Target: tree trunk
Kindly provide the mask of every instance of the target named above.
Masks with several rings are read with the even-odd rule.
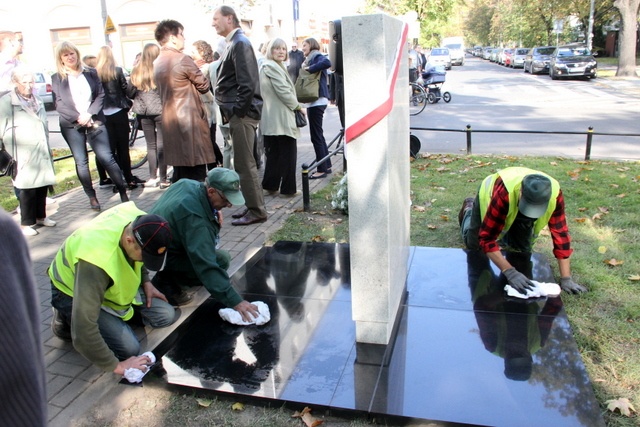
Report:
[[[640,6],[640,0],[615,0],[614,5],[620,13],[622,22],[619,37],[619,62],[616,76],[633,76],[638,77],[636,70],[636,48],[637,26],[637,20],[638,10]]]

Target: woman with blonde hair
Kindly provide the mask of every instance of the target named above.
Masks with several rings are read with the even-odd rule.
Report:
[[[154,76],[153,63],[160,53],[159,45],[149,43],[144,46],[142,54],[138,64],[133,68],[127,90],[127,94],[133,101],[132,111],[136,114],[143,131],[146,143],[150,178],[144,186],[153,187],[160,186],[161,189],[167,188],[170,184],[167,178],[167,166],[164,160],[164,152],[161,126],[162,122],[162,104]]]
[[[109,145],[109,140],[104,122],[103,104],[105,95],[103,86],[95,70],[83,67],[80,58],[80,53],[76,46],[67,41],[62,41],[56,48],[55,54],[57,73],[52,76],[52,89],[59,118],[61,132],[72,152],[76,167],[76,172],[86,194],[90,200],[90,207],[98,212],[101,208],[92,183],[88,160],[87,143],[91,146],[98,160],[106,170],[116,187],[123,202],[128,201],[126,182],[119,167],[114,158]]]
[[[145,182],[132,174],[129,150],[129,135],[130,129],[128,113],[132,103],[126,95],[127,87],[127,82],[122,68],[116,65],[112,50],[109,46],[103,46],[98,50],[96,70],[104,89],[105,95],[103,109],[106,119],[105,123],[107,130],[111,149],[118,164],[130,189],[134,189],[140,184]],[[104,170],[98,162],[97,167],[101,182],[105,182],[106,176]]]
[[[262,186],[267,194],[273,195],[279,192],[281,197],[292,197],[296,195],[296,182],[297,140],[299,133],[296,123],[294,111],[302,109],[297,100],[295,89],[285,65],[288,55],[286,43],[281,38],[275,38],[267,44],[265,57],[260,68],[260,86],[263,104],[260,126],[264,141],[266,161]]]

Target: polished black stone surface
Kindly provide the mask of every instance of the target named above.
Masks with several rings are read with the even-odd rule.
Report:
[[[406,301],[400,316],[395,339],[387,346],[356,344],[351,309],[348,245],[316,243],[279,242],[256,253],[232,278],[234,285],[248,301],[263,301],[270,306],[272,321],[263,326],[240,327],[223,322],[216,312],[221,306],[209,298],[159,349],[170,383],[230,393],[312,405],[452,423],[494,426],[599,426],[605,425],[559,297],[527,301],[507,298],[503,291],[504,279],[484,255],[453,249],[413,247],[410,254]],[[540,254],[509,256],[512,264],[538,281],[554,281],[548,261]]]

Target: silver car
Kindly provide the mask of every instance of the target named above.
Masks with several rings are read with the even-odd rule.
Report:
[[[529,53],[530,49],[528,48],[517,48],[512,55],[512,57],[510,63],[510,67],[513,68],[524,68],[524,64],[526,56]]]
[[[52,109],[54,104],[52,89],[51,81],[50,76],[43,73],[34,73],[35,85],[34,89],[36,94],[41,98],[44,104],[46,109]]]
[[[532,74],[537,74],[542,73],[549,74],[549,62],[551,54],[555,51],[555,46],[544,46],[542,47],[536,47],[530,50],[530,52],[526,55],[524,65],[524,73],[528,72]]]
[[[434,48],[431,52],[427,62],[432,65],[444,65],[446,70],[450,70],[452,66],[451,57],[448,48],[444,48]]]

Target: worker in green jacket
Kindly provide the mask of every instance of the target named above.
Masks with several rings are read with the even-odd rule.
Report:
[[[251,322],[259,314],[256,306],[244,300],[233,287],[227,272],[230,262],[230,256],[227,251],[219,249],[219,234],[222,223],[222,208],[244,204],[244,198],[239,189],[239,176],[235,171],[218,167],[209,171],[204,183],[188,179],[176,181],[158,200],[150,211],[166,218],[171,228],[173,237],[169,248],[166,267],[154,276],[153,283],[174,305],[183,305],[191,299],[181,287],[204,286],[218,302],[239,312],[245,321]]]
[[[151,361],[147,356],[140,356],[140,343],[127,321],[131,320],[135,311],[140,313],[144,325],[154,327],[166,327],[175,322],[179,315],[150,281],[148,270],[161,270],[164,266],[171,237],[169,225],[165,219],[157,215],[149,215],[137,208],[133,202],[127,202],[105,211],[69,236],[58,251],[48,271],[52,286],[51,301],[54,313],[52,324],[53,333],[61,339],[72,340],[77,351],[101,369],[123,375],[127,368],[136,368],[145,372]]]

